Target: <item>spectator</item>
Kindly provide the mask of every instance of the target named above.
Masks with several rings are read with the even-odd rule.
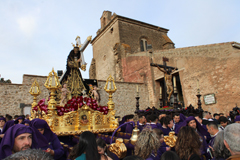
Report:
[[[40,148],[47,151],[46,152],[51,154],[56,160],[59,159],[64,159],[63,155],[64,153],[64,151],[62,145],[61,145],[59,140],[56,134],[52,132],[49,126],[45,120],[39,119],[35,119],[31,121],[31,126],[34,130],[37,136],[39,143],[39,148]]]
[[[47,153],[40,149],[26,149],[28,150],[21,151],[13,154],[4,159],[5,160],[54,160],[52,156],[48,153]]]
[[[207,124],[209,119],[210,119],[211,116],[210,116],[209,112],[205,111],[204,110],[203,115],[202,124],[205,125]]]
[[[14,120],[9,120],[11,121],[7,121],[4,126],[2,132],[3,135],[8,129],[9,128],[13,126],[14,124]]]
[[[5,134],[0,145],[0,159],[3,159],[9,156],[13,153],[20,152],[18,151],[26,150],[30,148],[37,148],[38,144],[38,142],[35,134],[32,128],[31,127],[20,124],[16,124],[8,129]]]
[[[30,115],[28,114],[27,113],[25,119],[28,119],[29,121]]]
[[[126,123],[132,121],[133,121],[133,119],[134,115],[130,114],[132,115],[127,115],[123,117],[124,123]],[[126,132],[126,129],[127,125],[123,125],[121,128],[121,132]]]
[[[214,156],[212,160],[224,160],[231,156],[230,152],[226,147],[224,144],[224,131],[219,131],[219,132],[215,138],[215,142],[214,143],[212,153],[213,151],[213,156]]]
[[[178,127],[178,125],[175,125],[173,122],[173,121],[170,116],[167,116],[163,118],[163,121],[162,130],[164,134],[164,135],[168,135],[170,131],[175,131]]]
[[[234,122],[236,123],[240,123],[240,115],[239,115],[235,117]]]
[[[209,123],[208,121],[207,128],[208,131],[212,137],[212,139],[210,141],[209,146],[213,147],[215,139],[215,138],[217,135],[219,131],[218,128],[217,123],[216,125],[215,121],[210,121]]]
[[[220,117],[219,118],[222,116],[224,116],[224,114],[222,113],[219,114]]]
[[[97,138],[96,140],[98,152],[101,156],[101,159],[110,160],[115,159],[113,153],[111,153],[108,149],[106,144],[104,140],[100,138]]]
[[[156,156],[153,152],[148,159],[149,160],[160,160],[161,157],[163,153],[170,150],[170,147],[167,147],[166,143],[164,141],[164,135],[162,131],[163,130],[157,129],[159,128],[154,128],[153,131],[154,132],[156,133],[157,137],[158,138],[161,145],[157,151],[157,155]]]
[[[180,160],[179,156],[174,152],[172,151],[168,151],[166,152],[161,156],[161,160]]]
[[[176,142],[175,149],[177,153],[181,160],[201,160],[200,156],[201,154],[200,148],[201,148],[202,143],[200,140],[199,136],[195,130],[191,127],[186,126],[181,128],[178,134],[178,137]]]
[[[24,125],[29,126],[31,121],[27,119],[26,118],[23,122]]]
[[[16,119],[15,119],[14,123],[17,124],[22,124],[22,123],[24,119],[24,118],[20,116]]]
[[[157,150],[158,150],[160,146],[159,139],[157,137],[156,133],[154,133],[152,129],[147,127],[142,130],[143,131],[139,134],[135,147],[135,155],[136,155],[142,158],[147,159],[153,153],[155,155],[157,155]]]
[[[3,117],[1,117],[0,120],[0,134],[2,134],[2,131],[4,126],[6,122],[6,119]]]
[[[20,116],[16,115],[14,116],[14,120],[15,120]]]
[[[141,132],[142,130],[143,129],[146,122],[146,119],[144,114],[139,114],[138,118],[139,118],[138,124],[138,128]]]
[[[218,124],[219,124],[219,121],[218,121],[220,117],[220,114],[214,113],[213,116],[214,117],[213,120],[214,121]]]
[[[147,122],[145,126],[151,126],[153,130],[155,128],[159,128],[159,126],[157,124],[158,119],[156,115],[154,114],[150,115],[147,115],[147,119],[146,117]]]
[[[194,116],[195,118],[199,123],[202,127],[203,128],[207,131],[207,128],[205,124],[204,126],[202,123],[202,120],[199,115],[195,114],[197,115]],[[208,132],[207,133],[207,135],[205,135],[205,138],[206,140],[208,144],[209,142],[212,138]]]
[[[8,121],[12,120],[12,116],[8,114],[6,114],[5,118],[6,116],[6,121]]]
[[[231,124],[226,127],[224,131],[224,143],[226,147],[230,152],[231,153],[231,157],[228,158],[228,160],[239,160],[240,158],[240,146],[239,148],[240,140],[240,124],[236,123],[232,124]]]
[[[219,130],[224,130],[224,129],[228,124],[228,119],[226,117],[222,116],[219,118],[219,121],[220,125]]]
[[[200,115],[196,115],[194,116],[197,121],[203,126],[202,121],[202,119],[198,116]]]
[[[126,125],[125,132],[128,133],[132,134],[132,132],[134,125],[134,120],[133,122],[134,115],[130,115],[128,116],[127,117],[127,122],[131,122],[133,123],[129,123]]]
[[[134,155],[126,157],[122,160],[144,160],[144,159],[138,156]]]
[[[97,145],[95,137],[93,133],[89,131],[85,131],[80,135],[79,142],[78,144],[74,146],[74,147],[70,153],[68,157],[68,159],[75,160],[100,160],[101,157],[100,156],[97,149]]]
[[[165,113],[161,113],[158,118],[158,121],[162,124],[160,125],[164,124],[162,122],[162,118],[167,116],[166,115]]]
[[[180,114],[176,113],[175,113],[173,117],[174,123],[174,124],[179,125],[181,124],[180,119]]]

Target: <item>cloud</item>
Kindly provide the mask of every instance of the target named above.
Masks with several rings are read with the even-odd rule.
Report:
[[[17,21],[19,28],[24,34],[25,35],[28,37],[32,37],[32,35],[33,35],[35,31],[37,26],[36,22],[36,18],[34,16],[30,15],[26,16],[24,16],[17,19]]]

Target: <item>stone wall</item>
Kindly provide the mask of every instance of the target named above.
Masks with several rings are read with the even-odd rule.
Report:
[[[156,63],[162,64],[162,57],[166,57],[170,59],[167,65],[176,67],[180,70],[179,72],[185,105],[189,105],[191,104],[196,107],[197,105],[197,79],[199,79],[199,86],[202,96],[201,98],[203,109],[209,111],[213,113],[218,112],[222,112],[226,113],[238,104],[239,107],[240,101],[240,84],[239,86],[240,78],[240,49],[232,47],[233,42],[228,42],[230,43],[225,43],[206,45],[190,47],[174,49],[154,51],[153,56],[153,61]],[[203,95],[209,94],[214,93],[216,98],[217,104],[205,105],[203,99]],[[154,79],[157,80],[163,77],[163,73],[156,68],[154,68]]]
[[[33,100],[33,96],[31,96],[29,92],[31,85],[35,79],[39,83],[41,94],[37,97],[38,101],[41,99],[48,97],[49,93],[44,84],[46,80],[46,76],[23,75],[23,84],[12,84],[0,83],[0,115],[10,114],[11,115],[17,115],[21,114],[20,103],[24,103],[30,105]],[[142,83],[132,83],[120,82],[116,82],[117,91],[113,95],[113,100],[115,104],[116,115],[121,116],[134,113],[136,106],[136,88],[138,84],[140,96],[140,109],[144,109],[148,107],[149,101],[148,97],[144,94],[148,92],[146,85]],[[99,88],[99,92],[101,97],[101,101],[100,105],[106,106],[108,101],[108,95],[105,91],[104,88],[106,81],[98,80]]]
[[[17,115],[21,114],[20,103],[22,103],[30,105],[33,101],[33,97],[29,92],[31,86],[35,79],[39,84],[41,92],[41,94],[36,98],[39,100],[47,97],[48,93],[48,91],[45,87],[44,84],[46,80],[47,77],[45,76],[25,75],[23,75],[23,83],[21,84],[12,84],[0,83],[0,109],[0,115],[10,114],[11,115]]]
[[[117,86],[117,90],[113,95],[113,100],[115,104],[116,115],[121,116],[121,117],[127,114],[133,114],[136,109],[136,98],[135,100],[136,94],[136,90],[138,84],[139,91],[140,101],[139,99],[140,105],[140,110],[146,109],[149,105],[149,99],[146,93],[148,93],[148,89],[146,85],[146,84],[141,83],[121,82],[115,82],[116,88]],[[99,91],[101,98],[100,106],[101,105],[107,105],[108,99],[108,94],[104,89],[106,82],[107,81],[103,81],[99,80],[98,82],[100,91]]]

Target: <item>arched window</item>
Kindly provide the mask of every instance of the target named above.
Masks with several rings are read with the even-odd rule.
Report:
[[[147,40],[143,38],[140,40],[140,50],[143,51],[147,51]]]

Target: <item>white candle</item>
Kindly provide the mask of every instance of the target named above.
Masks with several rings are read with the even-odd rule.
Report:
[[[160,95],[162,95],[162,87],[160,85]]]
[[[137,92],[139,92],[138,88],[138,84],[137,87]]]
[[[174,87],[176,87],[176,77],[175,76],[173,77]]]
[[[34,93],[37,94],[37,86],[35,86],[34,89]]]
[[[199,89],[199,80],[197,78],[197,89]]]
[[[56,86],[56,84],[54,75],[52,75],[52,85],[50,86]]]
[[[109,85],[109,90],[113,89],[110,87],[112,87],[111,82],[110,80]]]

